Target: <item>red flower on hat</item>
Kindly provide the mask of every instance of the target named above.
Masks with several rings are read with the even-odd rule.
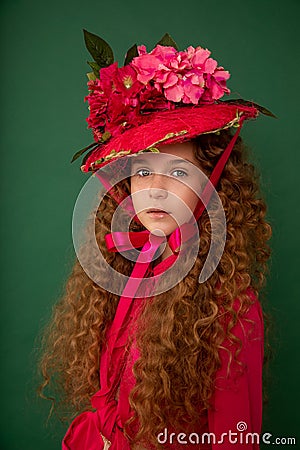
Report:
[[[137,73],[131,65],[127,65],[118,69],[113,78],[113,82],[115,86],[116,91],[123,95],[125,105],[126,104],[130,104],[135,107],[138,105],[137,96],[143,87],[143,86],[137,79]]]
[[[112,135],[118,135],[125,129],[133,125],[139,113],[139,102],[137,95],[144,87],[137,79],[136,72],[130,65],[118,68],[117,62],[100,70],[100,79],[87,82],[90,92],[86,99],[88,101],[90,113],[87,119],[88,124],[94,131],[94,136],[97,141],[101,141],[104,131],[108,131]],[[101,132],[100,128],[103,128],[103,132]]]

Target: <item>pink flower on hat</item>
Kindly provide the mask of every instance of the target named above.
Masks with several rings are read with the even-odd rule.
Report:
[[[142,83],[146,84],[151,81],[158,91],[163,93],[167,100],[177,103],[198,104],[216,101],[226,93],[230,93],[224,82],[230,77],[229,73],[222,68],[218,68],[215,60],[209,57],[211,53],[210,51],[201,47],[195,48],[191,46],[184,52],[177,52],[175,48],[158,45],[148,54],[145,47],[139,47],[139,56],[135,58],[132,63],[137,72],[137,79]],[[206,90],[211,92],[205,94]]]
[[[137,65],[133,63],[133,67],[137,70],[137,79],[142,83],[146,85],[149,81],[153,79],[156,73],[157,73],[158,67],[160,63],[159,59],[154,56],[150,54],[145,54],[141,56],[134,59],[138,59],[137,64]]]

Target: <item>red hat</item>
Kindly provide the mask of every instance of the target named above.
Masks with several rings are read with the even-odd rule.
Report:
[[[84,30],[86,46],[96,61],[88,64],[94,69],[88,76],[89,95],[85,98],[89,104],[90,115],[87,119],[88,125],[93,131],[95,142],[74,155],[72,162],[88,150],[81,167],[82,172],[95,171],[116,158],[144,151],[158,152],[157,146],[189,140],[201,134],[214,133],[232,127],[239,127],[243,120],[257,117],[260,112],[274,116],[269,111],[256,104],[241,99],[221,101],[222,96],[231,93],[225,83],[231,75],[210,56],[211,52],[199,46],[195,48],[191,46],[185,51],[178,51],[176,44],[167,33],[151,52],[147,53],[145,46],[133,46],[127,53],[124,67],[119,68],[113,57],[113,53],[109,45],[99,37]]]

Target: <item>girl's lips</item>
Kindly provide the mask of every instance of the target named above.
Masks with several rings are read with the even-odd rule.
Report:
[[[160,218],[164,218],[169,215],[169,213],[163,210],[157,209],[153,208],[155,209],[148,209],[150,210],[146,211],[147,215],[148,215],[152,218],[156,218],[156,219]]]

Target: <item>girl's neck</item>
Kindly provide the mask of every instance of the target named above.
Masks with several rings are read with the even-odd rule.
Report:
[[[165,249],[162,254],[161,257],[161,261],[162,261],[168,257],[173,254],[173,253],[168,243],[166,243],[166,245]]]

